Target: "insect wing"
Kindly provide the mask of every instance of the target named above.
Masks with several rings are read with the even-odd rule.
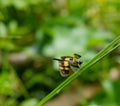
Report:
[[[71,73],[70,61],[62,60],[64,61],[59,61],[59,67],[61,76],[66,77],[70,75]]]
[[[79,68],[82,63],[82,61],[74,61],[73,63],[72,61],[71,68],[73,71],[74,72],[76,72]]]
[[[80,67],[70,66],[73,72],[76,72],[79,68]]]
[[[72,60],[74,58],[70,56],[62,56],[61,59],[64,60]]]

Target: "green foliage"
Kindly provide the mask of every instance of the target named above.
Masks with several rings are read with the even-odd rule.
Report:
[[[108,44],[115,38],[120,34],[119,26],[120,20],[120,2],[117,0],[92,0],[88,2],[81,0],[0,0],[0,106],[27,106],[29,105],[34,106],[62,82],[67,78],[60,77],[58,70],[58,65],[51,60],[51,58],[56,57],[67,55],[71,55],[76,52],[82,56],[83,66],[89,62],[98,52],[102,50],[104,46]],[[119,59],[119,48],[110,54],[105,58],[89,69],[91,71],[85,71],[77,78],[80,82],[85,84],[98,81],[102,86],[102,91],[100,95],[97,95],[89,101],[85,100],[85,105],[94,104],[107,104],[107,102],[111,101],[111,104],[118,104],[119,100],[117,96],[120,93],[118,89],[120,87],[118,82],[113,82],[108,78],[111,68],[115,67],[119,67],[120,62]],[[101,95],[105,95],[104,99]],[[106,87],[107,84],[111,86]],[[108,98],[110,94],[112,97]],[[69,88],[64,91],[69,89]]]

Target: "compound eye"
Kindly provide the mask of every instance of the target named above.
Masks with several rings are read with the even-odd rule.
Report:
[[[80,66],[83,62],[81,61],[80,61],[78,62]]]

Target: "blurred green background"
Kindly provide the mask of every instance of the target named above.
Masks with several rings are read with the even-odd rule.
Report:
[[[62,82],[67,78],[60,77],[58,63],[51,60],[53,57],[58,58],[61,56],[73,56],[74,53],[79,53],[82,57],[83,65],[87,63],[91,59],[104,47],[108,44],[116,37],[120,34],[120,0],[92,0],[88,1],[84,0],[0,0],[0,106],[36,106],[38,102],[48,94]],[[92,67],[87,71],[81,74],[81,76],[74,81],[67,87],[58,95],[48,102],[45,106],[119,106],[120,104],[120,48],[119,48],[113,52]]]

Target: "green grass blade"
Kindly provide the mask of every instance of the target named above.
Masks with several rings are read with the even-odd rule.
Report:
[[[45,103],[50,99],[57,94],[66,86],[75,79],[83,72],[99,61],[104,57],[114,50],[118,47],[120,46],[120,42],[119,44],[120,40],[120,36],[119,36],[114,40],[106,47],[102,50],[91,60],[85,65],[81,67],[78,71],[73,74],[64,81],[50,93],[38,103],[38,106],[43,106],[44,102]]]

